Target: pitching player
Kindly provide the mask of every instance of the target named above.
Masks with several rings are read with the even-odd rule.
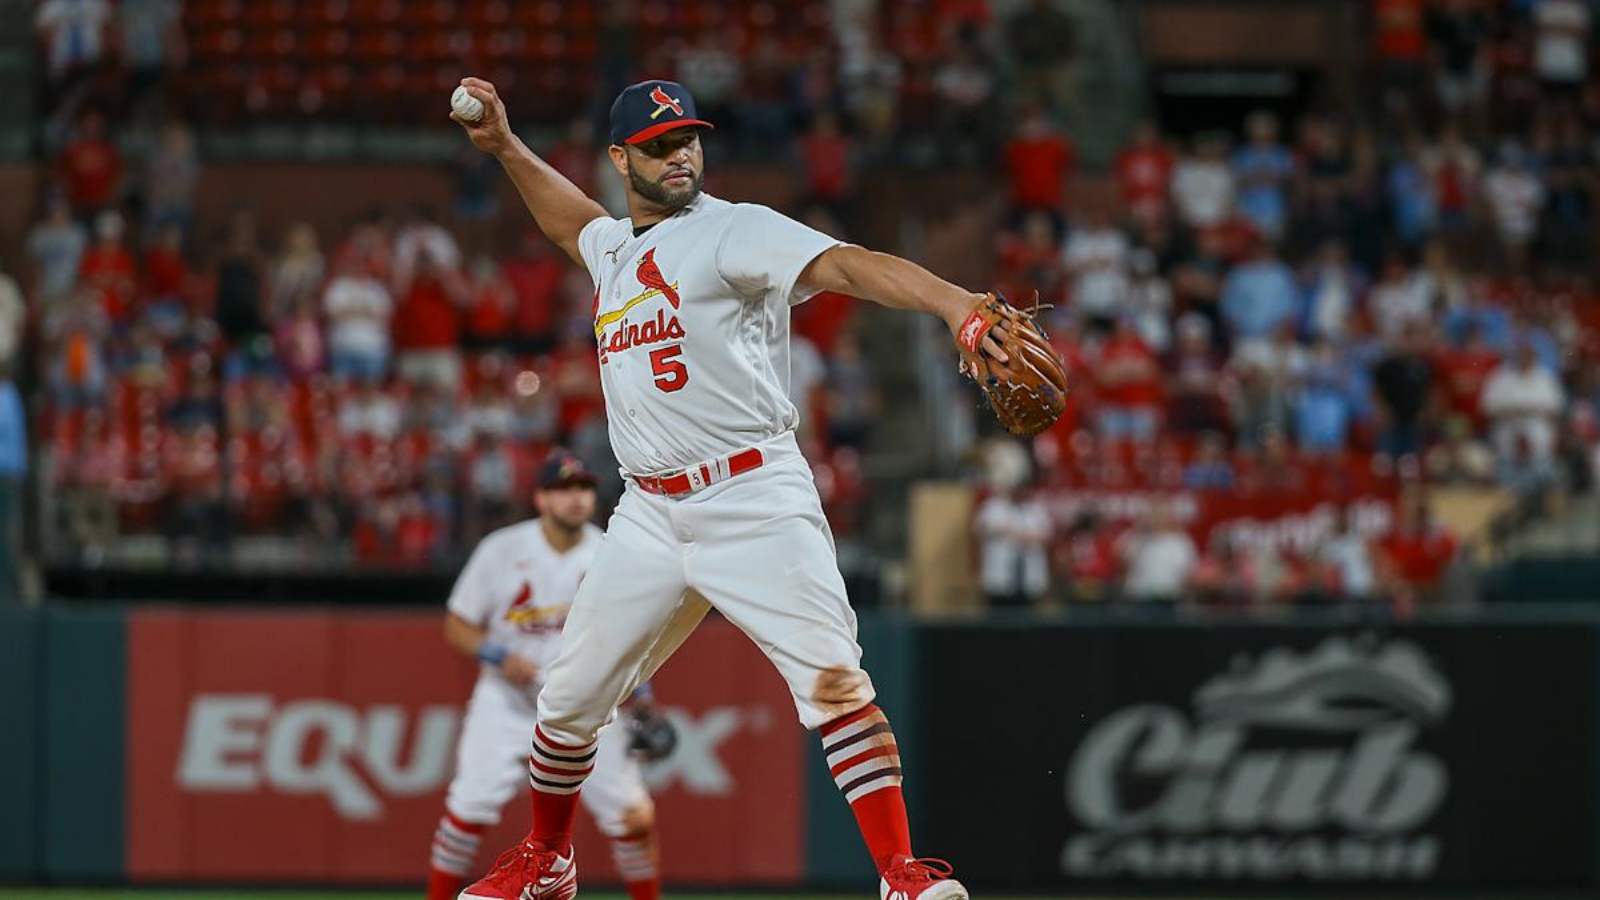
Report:
[[[670,81],[646,81],[623,90],[610,109],[610,159],[627,192],[629,218],[615,219],[526,147],[509,129],[503,104],[491,82],[469,77],[461,83],[485,108],[473,121],[453,113],[476,147],[498,158],[542,231],[590,274],[594,285],[593,314],[611,443],[628,483],[568,618],[563,645],[538,699],[531,758],[532,830],[461,896],[462,900],[570,900],[578,891],[571,833],[579,791],[603,750],[602,730],[622,700],[678,647],[707,611],[702,596],[757,643],[788,682],[802,724],[820,733],[829,764],[881,875],[880,896],[897,900],[965,900],[967,893],[944,862],[914,858],[903,800],[897,743],[860,661],[856,627],[810,470],[795,444],[796,408],[788,400],[790,307],[825,289],[941,316],[964,346],[1000,364],[1008,357],[971,311],[988,298],[951,285],[911,262],[835,240],[761,205],[731,203],[703,193],[702,136],[712,125],[698,118],[689,91]]]
[[[471,555],[449,598],[445,632],[449,644],[482,662],[482,672],[471,697],[459,742],[456,769],[432,846],[427,900],[452,900],[462,888],[474,863],[483,831],[499,822],[502,809],[528,774],[526,749],[545,667],[552,663],[560,647],[562,626],[601,540],[601,531],[591,523],[595,507],[594,477],[576,457],[558,451],[543,466],[535,500],[541,516],[488,534]],[[652,803],[633,749],[643,743],[661,755],[672,746],[670,726],[653,713],[647,695],[630,701],[630,723],[644,723],[634,739],[620,722],[602,729],[592,756],[594,770],[582,797],[601,830],[612,839],[613,857],[633,900],[655,900],[660,896]]]

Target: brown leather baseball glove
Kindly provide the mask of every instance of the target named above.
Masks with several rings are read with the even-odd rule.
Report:
[[[961,371],[975,380],[983,390],[1001,425],[1014,435],[1025,437],[1035,436],[1053,424],[1064,411],[1068,387],[1064,362],[1034,320],[1038,307],[1036,294],[1033,312],[1025,312],[1010,305],[1003,297],[990,292],[972,308],[958,331],[956,340],[961,353]],[[984,337],[989,337],[1007,357],[1005,363],[984,348]]]

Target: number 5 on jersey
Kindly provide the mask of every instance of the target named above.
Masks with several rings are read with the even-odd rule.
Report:
[[[685,364],[676,358],[681,354],[683,348],[680,343],[652,350],[649,354],[653,375],[655,375],[654,383],[662,392],[674,392],[683,388],[688,380],[688,373]]]

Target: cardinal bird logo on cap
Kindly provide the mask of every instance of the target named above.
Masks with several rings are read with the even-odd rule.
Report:
[[[657,104],[657,109],[649,116],[652,120],[657,119],[665,110],[670,109],[679,117],[684,115],[680,101],[668,95],[660,85],[655,85],[649,95],[650,99]]]
[[[667,282],[653,258],[655,249],[651,247],[640,260],[636,272],[636,279],[643,286],[660,292],[668,301],[673,309],[678,309],[680,302],[680,297],[675,287]]]

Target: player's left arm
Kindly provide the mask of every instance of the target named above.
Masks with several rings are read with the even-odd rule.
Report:
[[[826,290],[861,298],[892,308],[930,313],[943,320],[953,335],[958,335],[965,320],[986,295],[968,291],[941,278],[914,262],[889,254],[850,244],[838,244],[820,253],[803,269],[797,282],[799,288],[811,292]],[[987,354],[1003,362],[1009,358],[992,336],[985,336],[982,345]]]

